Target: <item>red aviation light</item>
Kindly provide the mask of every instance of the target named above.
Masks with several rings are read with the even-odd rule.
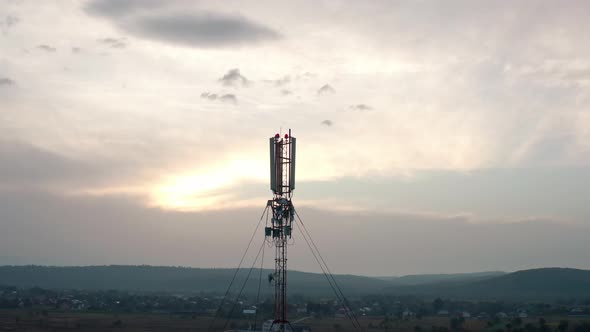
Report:
[[[286,134],[284,136],[285,139],[289,138],[289,136],[290,135]]]
[[[280,134],[278,133],[276,133],[275,136],[275,138],[280,138]]]

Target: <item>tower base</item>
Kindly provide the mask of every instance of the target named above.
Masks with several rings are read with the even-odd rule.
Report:
[[[289,321],[283,320],[274,320],[270,326],[268,332],[292,332],[294,331]]]

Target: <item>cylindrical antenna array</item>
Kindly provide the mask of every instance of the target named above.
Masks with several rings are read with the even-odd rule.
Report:
[[[290,196],[295,187],[295,166],[296,144],[296,138],[292,137],[288,134],[285,134],[282,138],[280,134],[277,134],[269,139],[270,155],[270,188],[275,195],[282,196],[286,194]]]

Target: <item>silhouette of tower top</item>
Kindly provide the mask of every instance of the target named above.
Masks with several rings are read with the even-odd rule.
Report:
[[[285,194],[290,195],[295,187],[295,166],[296,144],[296,138],[291,136],[290,134],[285,134],[283,138],[279,133],[270,138],[270,187],[274,194],[281,196]]]

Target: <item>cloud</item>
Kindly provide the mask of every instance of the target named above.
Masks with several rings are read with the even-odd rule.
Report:
[[[193,47],[208,48],[249,44],[275,40],[282,37],[279,33],[268,27],[240,15],[234,15],[212,12],[190,10],[190,3],[178,1],[140,0],[95,0],[88,3],[84,8],[87,13],[107,18],[127,32],[139,37],[175,44]]]
[[[109,46],[113,48],[119,48],[117,49],[125,48],[127,45],[127,43],[125,39],[109,38],[101,38],[103,39],[98,39],[98,42]]]
[[[218,80],[225,86],[249,86],[250,82],[245,76],[241,75],[240,70],[237,68],[233,68],[235,69],[231,69],[221,78]]]
[[[272,83],[277,87],[281,87],[291,82],[291,77],[288,75],[285,76],[279,79],[275,80],[271,80],[271,84]]]
[[[72,47],[71,50],[71,52],[77,54],[81,52],[81,49],[78,47]]]
[[[320,88],[317,92],[318,95],[322,95],[333,94],[335,93],[335,89],[330,85],[328,84],[326,84]]]
[[[91,14],[109,17],[119,17],[147,10],[152,10],[165,5],[166,1],[156,0],[95,0],[89,2],[85,7],[86,12]]]
[[[352,105],[351,104],[350,109],[360,111],[365,111],[372,110],[373,108],[365,104],[355,104],[357,105]]]
[[[5,192],[0,190],[0,220],[3,230],[0,234],[0,248],[3,256],[20,256],[27,264],[43,262],[53,265],[136,264],[232,267],[237,263],[235,253],[241,249],[239,241],[227,236],[227,230],[240,234],[251,232],[260,216],[260,209],[241,208],[204,212],[185,212],[167,211],[141,206],[130,196],[63,196],[45,192]],[[322,225],[311,229],[315,242],[324,244],[322,251],[336,253],[329,258],[332,270],[341,273],[388,275],[403,273],[449,272],[482,270],[492,266],[499,269],[512,270],[538,266],[564,265],[588,268],[586,256],[578,254],[590,250],[587,239],[588,227],[546,222],[529,222],[483,225],[467,223],[463,218],[407,213],[341,212],[298,205],[298,211],[304,221],[322,220]],[[304,245],[294,245],[291,253],[299,259],[294,260],[292,268],[307,271],[318,271],[318,266]],[[368,256],[377,252],[398,252],[407,251],[408,255],[393,255],[387,258],[387,264],[374,260],[349,260],[354,256]],[[343,241],[332,241],[336,227]],[[215,255],[198,255],[199,252],[215,252]],[[525,241],[531,234],[535,234],[535,240]],[[371,239],[371,246],[366,246],[366,237]],[[463,257],[451,261],[447,257]],[[498,239],[502,239],[502,245],[498,246]],[[423,241],[415,241],[418,235]],[[245,220],[239,224],[234,220]],[[194,242],[200,243],[195,249]]]
[[[43,45],[38,45],[37,48],[48,52],[55,52],[56,50],[56,48],[45,44],[41,44]]]
[[[113,38],[104,38],[97,40],[102,43],[110,44],[118,42],[120,40]]]
[[[121,28],[138,37],[186,46],[202,48],[210,48],[250,44],[279,39],[280,35],[271,29],[240,16],[234,16],[216,13],[207,13],[189,14],[184,13],[180,14],[170,14],[162,16],[144,16],[125,20],[119,24]]]
[[[21,21],[18,17],[10,15],[6,15],[3,19],[0,19],[0,30],[5,34],[6,34],[8,30],[19,22]]]
[[[201,92],[201,98],[212,100],[216,100],[218,96],[217,94],[207,92],[203,92],[202,94]]]
[[[562,77],[565,81],[590,81],[590,68],[583,68],[585,69],[577,70],[571,70],[563,74]]]
[[[15,81],[9,78],[5,77],[0,77],[0,86],[8,86],[15,85]]]
[[[5,156],[5,161],[0,164],[0,187],[22,188],[31,187],[43,187],[49,184],[61,183],[73,181],[78,183],[93,172],[96,176],[96,170],[91,165],[78,162],[29,144],[16,141],[12,141],[0,140],[0,155]]]
[[[291,91],[287,89],[282,89],[281,92],[282,95],[285,96],[292,94],[292,91]]]
[[[3,161],[0,165],[0,190],[19,191],[48,191],[62,194],[87,190],[99,190],[112,187],[126,187],[132,177],[143,172],[138,165],[145,161],[130,161],[115,160],[102,156],[97,156],[89,160],[67,156],[58,151],[51,150],[32,144],[17,140],[9,140],[0,138],[0,155]]]
[[[319,124],[327,126],[331,126],[333,125],[333,121],[329,120],[324,120]]]
[[[223,94],[219,99],[220,101],[225,102],[236,104],[237,104],[237,97],[233,94]]]
[[[15,16],[7,15],[4,20],[4,25],[8,27],[12,27],[13,26],[19,22],[20,22],[20,20],[19,18]]]
[[[301,80],[306,81],[310,80],[316,77],[317,77],[317,75],[313,73],[309,72],[303,72],[305,73],[296,75],[295,79],[297,80]]]
[[[233,94],[223,94],[223,95],[212,93],[206,92],[201,93],[201,98],[206,99],[212,101],[218,101],[226,103],[237,104],[238,102],[237,96]]]

